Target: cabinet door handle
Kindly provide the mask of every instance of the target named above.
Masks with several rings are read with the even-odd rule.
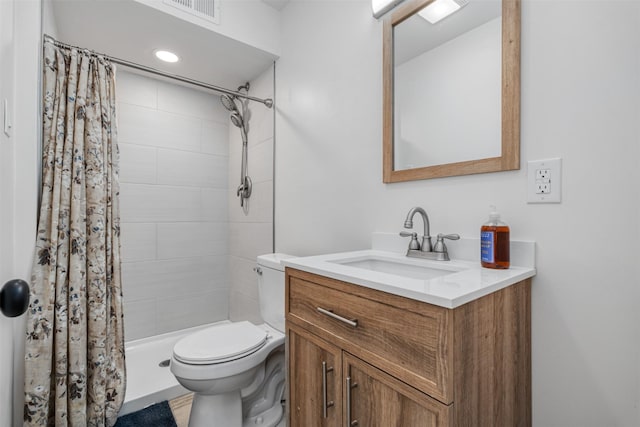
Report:
[[[323,416],[325,419],[328,418],[328,408],[334,406],[334,401],[328,401],[327,378],[327,373],[333,371],[333,367],[327,367],[327,362],[323,360],[322,365],[322,385],[323,391],[322,389],[323,397]]]
[[[330,310],[325,309],[321,307],[317,307],[317,311],[328,316],[332,318],[340,321],[347,324],[352,327],[356,328],[358,326],[358,322],[357,319],[348,319],[344,317],[338,315],[334,313]]]
[[[351,389],[357,387],[357,383],[351,383],[351,378],[349,375],[346,379],[346,406],[347,404],[346,411],[347,415],[346,420],[346,427],[351,427],[356,426],[360,423],[356,420],[351,421]]]

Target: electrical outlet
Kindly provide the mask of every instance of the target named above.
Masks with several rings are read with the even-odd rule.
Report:
[[[527,199],[527,203],[561,203],[561,181],[562,176],[561,163],[561,158],[555,158],[546,160],[532,161],[528,162]]]
[[[540,180],[549,179],[550,175],[550,169],[546,168],[544,169],[536,169],[536,180]]]
[[[551,192],[551,188],[550,183],[546,183],[538,182],[536,184],[536,194],[548,194]]]

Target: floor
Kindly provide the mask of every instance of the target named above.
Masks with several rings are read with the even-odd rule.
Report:
[[[176,423],[178,427],[188,427],[188,423],[191,406],[192,404],[193,395],[192,393],[174,399],[169,401],[169,404],[173,413]]]

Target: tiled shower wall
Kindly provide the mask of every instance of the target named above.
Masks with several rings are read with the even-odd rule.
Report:
[[[120,69],[117,74],[117,90],[120,163],[123,282],[126,339],[131,340],[229,318],[229,239],[228,203],[229,173],[229,114],[220,104],[218,96],[189,88],[126,72]]]
[[[240,206],[239,199],[236,195],[236,189],[240,182],[241,148],[242,144],[239,129],[233,126],[229,127],[230,148],[229,153],[229,192],[230,250],[230,320],[247,320],[257,323],[261,323],[258,301],[257,277],[253,269],[256,264],[256,256],[273,252],[273,212],[274,108],[270,109],[257,102],[249,102],[251,115],[248,137],[248,171],[253,183],[253,189],[246,214]],[[274,98],[274,71],[272,67],[251,82],[250,94],[260,98]]]

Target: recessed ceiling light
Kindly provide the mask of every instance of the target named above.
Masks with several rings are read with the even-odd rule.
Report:
[[[165,62],[173,63],[178,62],[180,58],[175,54],[169,51],[163,50],[156,50],[154,53],[157,58]]]

